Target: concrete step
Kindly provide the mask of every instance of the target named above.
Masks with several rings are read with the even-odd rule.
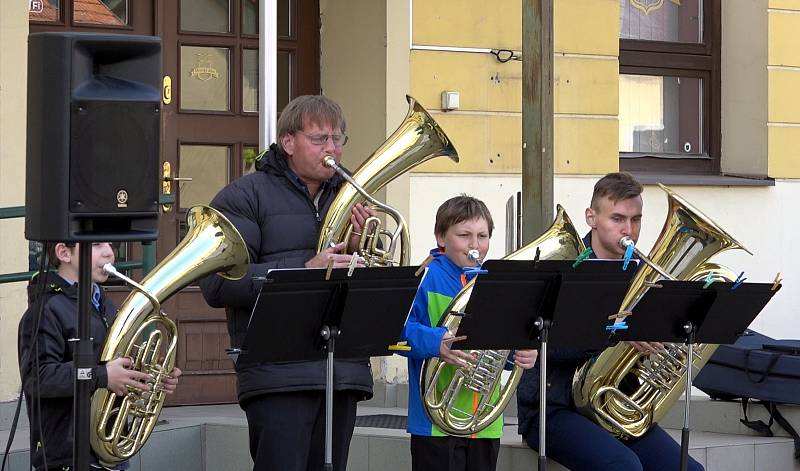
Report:
[[[155,427],[153,435],[141,452],[131,462],[131,471],[150,471],[173,470],[178,462],[182,471],[243,471],[252,469],[248,448],[247,421],[238,405],[218,405],[165,408],[161,416],[166,422]],[[800,464],[793,459],[793,441],[782,436],[769,438],[753,436],[749,429],[739,430],[734,424],[738,421],[739,405],[707,400],[693,401],[690,453],[710,471],[800,471]],[[355,431],[347,469],[358,471],[389,471],[410,469],[409,437],[404,429],[358,426]],[[515,416],[507,414],[507,423],[499,457],[498,471],[536,470],[537,453],[527,447],[517,433]],[[28,430],[26,426],[18,430],[10,455],[11,463],[10,471],[28,471]],[[406,413],[406,407],[374,407],[374,400],[359,406],[359,417],[381,415],[403,421]],[[675,428],[667,431],[678,441],[682,419],[682,403],[679,403],[661,424]],[[382,396],[384,405],[387,401],[403,402],[391,389],[378,387],[376,396]],[[788,407],[783,411],[791,422],[799,418],[800,408]],[[9,403],[0,404],[0,423],[9,423],[8,417]],[[0,444],[4,449],[9,433],[6,426],[0,433]],[[566,469],[554,463],[547,469],[556,470]],[[759,418],[760,411],[756,407],[752,418]],[[718,433],[726,428],[730,433]]]

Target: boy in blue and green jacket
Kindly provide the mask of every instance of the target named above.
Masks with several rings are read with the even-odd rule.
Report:
[[[446,384],[452,379],[456,366],[463,366],[470,356],[467,351],[451,350],[449,340],[455,335],[444,327],[438,327],[441,318],[452,300],[474,276],[475,271],[468,269],[480,264],[488,252],[490,238],[494,227],[490,212],[483,202],[470,196],[462,195],[446,200],[437,211],[434,233],[438,247],[432,250],[427,272],[419,287],[403,333],[403,338],[412,349],[403,354],[408,357],[409,382],[408,431],[411,435],[412,471],[449,469],[456,470],[477,469],[489,471],[495,470],[503,424],[502,415],[485,429],[468,437],[449,436],[433,424],[426,414],[420,395],[420,378],[424,359],[438,357],[448,364],[440,376],[439,383]],[[526,369],[533,367],[537,354],[536,350],[520,350],[515,352],[515,364]],[[455,403],[460,409],[473,411],[477,400],[477,393],[461,391]]]

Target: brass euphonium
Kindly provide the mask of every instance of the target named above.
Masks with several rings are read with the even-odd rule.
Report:
[[[688,346],[681,344],[665,344],[665,352],[649,354],[639,352],[626,343],[621,342],[591,359],[576,371],[573,381],[573,399],[578,410],[617,437],[624,439],[640,437],[655,423],[659,422],[684,391],[686,384],[686,360],[689,353]],[[746,249],[725,231],[684,199],[665,186],[659,185],[668,196],[668,212],[665,224],[649,255],[634,250],[643,263],[634,277],[620,308],[620,313],[630,313],[654,283],[661,279],[696,281],[710,279],[716,281],[733,281],[737,276],[728,269],[707,260],[713,256],[728,249]],[[716,349],[718,345],[702,344],[694,347],[692,355],[692,371],[695,375],[705,364]],[[631,242],[624,239],[619,244],[624,247]]]
[[[214,273],[229,279],[241,279],[247,272],[249,256],[246,244],[237,230],[224,216],[214,209],[204,206],[195,206],[187,213],[188,232],[179,245],[139,283],[119,274],[110,263],[105,268],[108,273],[122,278],[134,288],[122,304],[109,331],[100,356],[100,362],[105,363],[120,357],[129,357],[134,361],[131,368],[151,375],[150,392],[132,388],[121,398],[107,389],[98,389],[92,397],[91,414],[90,443],[101,464],[111,467],[130,458],[139,451],[149,437],[157,421],[166,398],[163,386],[165,379],[174,368],[177,342],[177,328],[175,323],[162,312],[160,305],[171,296],[194,281]]]
[[[468,367],[457,367],[447,364],[436,357],[425,360],[422,371],[420,389],[425,410],[432,423],[449,435],[466,436],[479,432],[495,421],[502,413],[512,396],[521,378],[522,368],[515,366],[504,381],[502,377],[506,365],[509,360],[510,350],[475,350],[470,352],[474,359]],[[503,258],[509,260],[523,260],[534,259],[538,247],[540,260],[573,260],[586,248],[564,209],[558,204],[556,217],[551,227],[535,240]],[[474,284],[474,278],[451,301],[439,323],[453,333],[457,331],[462,316],[450,313],[463,313],[469,300]],[[455,402],[461,391],[472,391],[478,394],[476,411],[465,411],[456,406]],[[441,374],[447,371],[453,374],[449,381]]]
[[[407,95],[409,110],[403,121],[390,137],[350,176],[332,157],[326,157],[324,164],[331,167],[347,180],[348,184],[342,185],[330,207],[323,222],[317,248],[318,253],[340,242],[348,242],[353,231],[350,221],[351,211],[355,204],[368,200],[378,212],[385,213],[394,220],[396,228],[392,231],[383,228],[379,217],[370,217],[365,224],[359,237],[357,254],[363,258],[367,266],[389,266],[397,264],[394,260],[395,251],[400,243],[399,265],[409,265],[410,249],[408,227],[401,213],[388,205],[379,202],[371,195],[401,174],[422,163],[438,156],[446,156],[458,163],[458,155],[450,140],[436,122],[414,98]]]

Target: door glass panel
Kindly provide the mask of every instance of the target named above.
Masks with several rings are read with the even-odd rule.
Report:
[[[180,0],[180,30],[187,31],[225,33],[230,32],[230,4],[229,0]]]
[[[620,0],[620,38],[659,41],[690,43],[701,43],[703,35],[702,27],[703,23],[703,17],[702,0]]]
[[[230,147],[217,145],[181,145],[179,159],[179,176],[184,177],[191,177],[192,181],[180,181],[179,193],[180,209],[187,209],[199,204],[207,205],[220,189],[228,182]]]
[[[691,77],[634,75],[621,74],[619,86],[619,138],[620,152],[627,152],[649,154],[680,154],[684,156],[703,154],[702,129],[703,106],[702,93],[703,84],[702,79]]]
[[[258,0],[242,0],[242,9],[243,13],[242,26],[242,34],[257,35],[258,33],[259,22],[258,13]]]
[[[258,49],[243,49],[243,75],[242,79],[243,95],[243,111],[248,112],[258,112],[258,71]],[[287,51],[278,51],[277,56],[277,109],[282,110],[288,103],[292,96],[292,72],[291,68],[292,60],[292,53]]]
[[[245,145],[247,146],[243,146],[242,157],[242,174],[245,175],[255,172],[255,164],[256,158],[258,154],[258,146],[249,146]]]
[[[242,78],[243,102],[242,104],[244,112],[258,112],[258,78],[259,76],[258,49],[243,49],[242,65],[243,71]]]
[[[283,110],[290,100],[293,92],[292,87],[292,53],[287,51],[278,51],[277,56],[277,110]]]
[[[259,30],[258,4],[258,0],[242,0],[242,8],[243,12],[242,25],[242,34],[257,35]],[[291,34],[291,16],[290,16],[292,0],[277,0],[277,36],[288,38]]]
[[[120,26],[128,24],[128,0],[73,0],[73,15],[75,23],[107,25],[115,25]]]
[[[230,109],[230,99],[229,72],[230,52],[228,48],[181,46],[181,73],[180,92],[181,108],[189,110],[220,111],[226,111]]]
[[[56,22],[60,20],[60,0],[29,0],[29,21],[39,21]]]
[[[289,37],[292,35],[291,26],[291,8],[292,0],[277,0],[277,35],[280,37]]]

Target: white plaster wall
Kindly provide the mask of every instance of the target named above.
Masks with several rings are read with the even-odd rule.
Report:
[[[775,338],[800,338],[800,324],[797,320],[796,310],[800,303],[800,291],[795,287],[800,275],[800,251],[795,245],[800,224],[796,217],[796,202],[800,200],[800,181],[777,181],[775,187],[709,187],[681,186],[672,188],[720,225],[755,255],[751,256],[741,250],[724,252],[713,259],[738,272],[743,271],[750,282],[772,282],[777,272],[781,272],[785,284],[750,327]],[[412,174],[411,179],[410,206],[415,209],[409,219],[412,247],[412,262],[417,263],[423,259],[434,243],[432,232],[436,209],[445,199],[460,193],[466,193],[484,200],[492,213],[496,225],[488,258],[503,257],[505,245],[505,203],[508,197],[521,188],[520,176],[467,175],[449,176],[426,174]],[[584,220],[584,211],[588,204],[593,186],[598,177],[557,176],[555,180],[555,202],[563,205],[581,235],[589,230]],[[666,194],[655,185],[647,185],[644,194],[644,219],[639,245],[648,252],[662,229],[666,212]]]

